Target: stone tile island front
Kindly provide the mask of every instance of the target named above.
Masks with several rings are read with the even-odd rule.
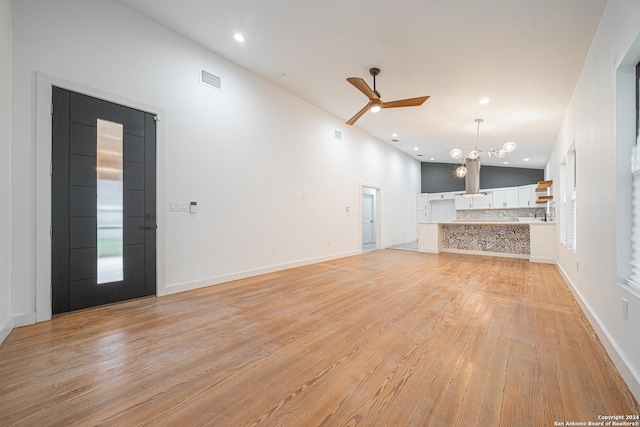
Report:
[[[500,222],[455,221],[453,222],[422,222],[418,224],[418,251],[430,253],[448,252],[527,259],[532,262],[547,263],[555,263],[555,222],[520,222],[516,221]]]

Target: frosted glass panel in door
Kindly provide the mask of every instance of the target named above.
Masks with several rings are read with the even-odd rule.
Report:
[[[97,119],[97,140],[96,163],[97,185],[97,284],[109,283],[123,280],[123,124]]]

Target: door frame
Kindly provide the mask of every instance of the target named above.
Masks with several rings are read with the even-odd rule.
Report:
[[[163,210],[164,202],[165,150],[164,109],[137,101],[115,94],[43,73],[38,71],[35,76],[36,80],[36,115],[35,119],[36,141],[36,206],[35,219],[36,223],[35,278],[35,296],[36,310],[34,323],[52,319],[51,270],[51,227],[52,203],[50,170],[52,159],[51,146],[52,130],[51,109],[52,101],[52,87],[54,86],[147,112],[157,116],[156,127],[156,213],[157,222],[156,263],[157,278],[156,285],[156,295],[160,296],[166,294],[165,251],[165,214]]]
[[[362,225],[363,205],[363,197],[364,189],[374,190],[374,228],[373,230],[375,242],[375,248],[380,250],[381,246],[381,214],[381,193],[380,186],[373,184],[365,183],[361,182],[359,188],[359,234],[359,240],[358,247],[362,253],[363,229]]]

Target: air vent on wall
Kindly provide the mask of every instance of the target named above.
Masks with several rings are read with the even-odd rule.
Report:
[[[221,77],[209,72],[205,71],[206,70],[201,70],[201,83],[202,83],[211,87],[221,90]]]
[[[338,130],[334,130],[334,138],[340,140],[342,139],[342,132],[341,132]]]

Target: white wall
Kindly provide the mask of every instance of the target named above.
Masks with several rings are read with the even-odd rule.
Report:
[[[0,205],[0,343],[5,339],[12,327],[11,306],[11,180],[10,148],[11,144],[11,65],[12,49],[11,38],[12,30],[11,7],[11,0],[0,0],[0,194],[2,201]]]
[[[577,249],[575,254],[563,246],[558,246],[558,265],[565,275],[607,350],[636,397],[640,400],[640,296],[618,282],[617,259],[628,257],[629,236],[630,156],[630,150],[635,141],[633,66],[640,60],[640,2],[633,0],[609,0],[573,94],[571,102],[547,167],[549,177],[558,182],[560,175],[560,163],[575,140],[577,163]],[[627,298],[629,306],[628,321],[623,320],[621,309],[622,298]],[[625,223],[626,235],[615,227],[617,219]],[[624,86],[625,95],[621,97],[620,84]]]
[[[379,187],[383,195],[381,246],[415,239],[414,195],[420,191],[420,163],[336,118],[115,2],[100,0],[22,0],[13,4],[14,27],[13,62],[13,150],[12,155],[14,203],[12,307],[14,315],[32,314],[36,308],[35,210],[36,166],[35,71],[163,109],[158,142],[159,152],[159,295],[277,269],[360,252],[360,184],[364,182]],[[169,201],[198,201],[199,212],[194,215],[167,211]],[[214,90],[199,83],[201,67],[222,77],[223,91]],[[334,128],[343,131],[343,140],[334,139]]]

